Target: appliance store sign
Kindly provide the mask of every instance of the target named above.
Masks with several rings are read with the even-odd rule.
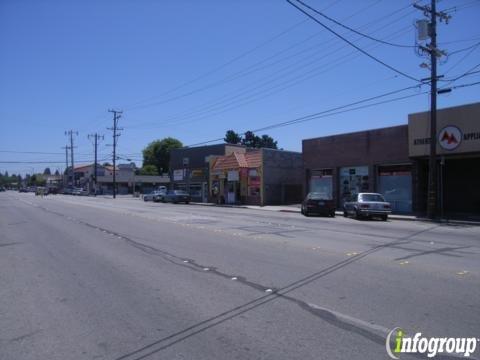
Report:
[[[438,119],[436,139],[437,145],[437,154],[443,155],[476,152],[480,152],[480,122],[477,117],[472,116],[468,122],[464,117],[457,119],[453,119],[450,116],[449,119]],[[409,118],[408,132],[409,134],[409,156],[427,156],[430,152],[430,136],[429,117],[422,114],[415,114]]]

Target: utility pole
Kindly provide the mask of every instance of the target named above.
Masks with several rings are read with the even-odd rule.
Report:
[[[66,181],[65,180],[65,176],[68,170],[68,151],[69,147],[67,144],[64,148],[63,146],[62,149],[65,149],[66,161],[66,163],[65,172],[63,176],[64,182],[64,188],[67,187],[68,187],[68,177]]]
[[[98,133],[94,133],[96,134],[92,134],[88,135],[88,139],[94,138],[94,178],[93,176],[94,182],[94,194],[96,197],[97,191],[97,157],[98,143],[99,139],[103,140],[104,138],[104,136],[102,135],[98,135]]]
[[[77,135],[78,137],[78,131],[68,130],[70,131],[66,131],[65,134],[66,135],[70,137],[71,163],[71,173],[72,187],[75,187],[75,182],[74,163],[74,150],[73,135]]]
[[[118,121],[121,117],[122,111],[113,110],[109,110],[107,111],[113,113],[113,127],[108,129],[113,131],[113,157],[112,155],[113,161],[113,198],[116,198],[116,153],[117,137],[121,135],[116,133],[118,132],[116,131],[123,130],[122,128],[118,128]]]
[[[419,46],[420,50],[430,55],[430,68],[431,72],[430,81],[431,82],[430,101],[431,105],[430,110],[430,143],[428,181],[427,208],[427,218],[434,219],[437,215],[437,200],[438,194],[437,190],[438,176],[436,160],[437,156],[436,152],[437,140],[437,82],[438,78],[437,73],[437,58],[445,54],[442,50],[437,49],[437,35],[436,30],[438,17],[448,23],[450,16],[443,12],[437,12],[436,7],[436,0],[431,0],[431,7],[414,4],[414,7],[424,12],[425,16],[430,16],[430,21],[428,25],[428,35],[430,38],[430,43],[425,46]]]

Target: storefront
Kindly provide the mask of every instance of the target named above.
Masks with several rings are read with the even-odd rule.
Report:
[[[211,157],[221,156],[229,154],[233,152],[245,152],[246,148],[240,145],[224,144],[211,145],[195,147],[187,147],[172,150],[170,160],[170,167],[171,187],[174,189],[184,190],[190,193],[193,202],[205,202],[212,201],[211,196],[211,192],[212,188],[209,188],[209,165]]]
[[[225,156],[221,156],[211,159],[210,170],[210,187],[212,190],[212,201],[219,203],[234,204],[242,204],[261,205],[263,196],[261,175],[262,171],[261,150],[256,151],[250,151],[246,153],[237,153],[235,152]]]
[[[303,162],[301,153],[282,150],[262,148],[263,149],[248,149],[244,153],[235,152],[228,155],[211,158],[210,167],[210,187],[213,202],[258,205],[298,204],[302,201],[304,193],[303,188]]]
[[[346,199],[361,192],[379,192],[392,204],[392,210],[397,213],[412,213],[412,187],[411,162],[408,156],[408,132],[407,125],[399,126],[311,139],[303,140],[303,154],[306,179],[306,187],[308,192],[319,192],[328,198],[333,198],[337,204],[337,208],[341,209]]]
[[[437,165],[437,213],[441,216],[459,216],[464,218],[471,215],[476,216],[480,215],[480,191],[479,187],[480,169],[480,103],[466,105],[442,109],[437,111],[437,134],[436,139]],[[414,163],[414,207],[420,211],[425,213],[428,187],[428,158],[430,151],[430,112],[423,112],[409,115],[409,154]]]

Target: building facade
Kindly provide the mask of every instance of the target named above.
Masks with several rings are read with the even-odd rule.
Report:
[[[411,213],[422,215],[426,213],[428,182],[428,161],[430,149],[430,112],[409,114],[408,125],[404,125],[345,134],[303,140],[302,144],[305,172],[305,188],[309,191],[321,192],[335,200],[338,208],[342,208],[346,197],[361,192],[379,192],[392,204],[392,210],[397,213]],[[478,185],[480,176],[480,103],[476,103],[437,110],[437,134],[436,139],[437,165],[437,215],[444,217],[467,217],[471,215],[476,218],[480,215],[480,189]]]
[[[160,186],[168,186],[170,180],[169,176],[136,175],[136,167],[132,164],[119,164],[116,168],[116,186],[118,194],[127,194],[136,192],[143,193],[147,193],[152,191]],[[74,171],[77,186],[81,187],[91,193],[104,194],[113,194],[113,167],[97,164],[97,182],[95,185],[94,176],[94,164],[76,166]]]
[[[227,155],[210,157],[210,179],[209,186],[211,190],[210,200],[217,203],[263,205],[275,205],[301,202],[303,195],[303,162],[301,153],[263,148],[261,149],[248,149],[244,152],[234,152]]]
[[[408,156],[408,129],[407,125],[391,127],[303,140],[302,144],[306,183],[305,187],[308,192],[322,192],[325,196],[335,200],[337,208],[342,208],[344,201],[352,195],[362,192],[380,192],[391,202],[393,211],[399,213],[409,213],[413,212],[412,201],[412,162]]]
[[[170,172],[171,188],[184,190],[190,193],[193,202],[207,202],[210,200],[209,175],[209,159],[213,156],[218,156],[227,155],[236,152],[245,152],[246,148],[240,145],[226,144],[211,145],[195,147],[187,147],[172,150],[170,156]]]
[[[442,109],[437,111],[437,142],[436,146],[437,160],[437,204],[439,215],[466,217],[471,215],[480,216],[480,103],[471,104]],[[430,112],[423,112],[409,115],[408,122],[409,139],[408,144],[409,155],[413,162],[415,171],[413,200],[416,210],[422,213],[426,211],[428,182],[428,158],[430,150]]]

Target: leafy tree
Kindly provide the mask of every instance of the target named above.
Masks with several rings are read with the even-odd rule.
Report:
[[[244,136],[241,140],[241,144],[249,148],[267,148],[278,149],[277,145],[277,141],[276,141],[271,137],[270,136],[265,134],[260,137],[256,135],[251,131],[247,131],[244,135]]]
[[[45,168],[45,169],[43,173],[45,175],[51,175],[51,171],[49,167]]]
[[[261,136],[260,141],[260,147],[265,148],[278,149],[277,145],[277,141],[276,141],[271,137],[265,134]]]
[[[170,153],[172,149],[179,148],[183,147],[183,144],[178,140],[174,138],[168,137],[161,140],[156,140],[147,145],[142,151],[143,155],[143,168],[147,165],[154,165],[159,173],[169,172]]]
[[[109,162],[105,162],[101,165],[104,166],[112,166]]]
[[[242,140],[241,136],[239,134],[232,130],[228,130],[226,133],[225,137],[224,139],[225,143],[232,144],[240,144]]]
[[[28,184],[31,185],[35,185],[37,180],[37,178],[36,174],[34,174],[30,176],[28,180]]]
[[[257,136],[251,131],[247,131],[244,135],[244,136],[241,142],[242,144],[243,145],[250,148],[258,148],[260,144],[260,138]]]
[[[159,175],[157,167],[154,165],[146,165],[142,167],[139,172],[140,175]]]
[[[60,175],[58,168],[57,170],[56,170],[54,175],[58,176],[59,175]]]

